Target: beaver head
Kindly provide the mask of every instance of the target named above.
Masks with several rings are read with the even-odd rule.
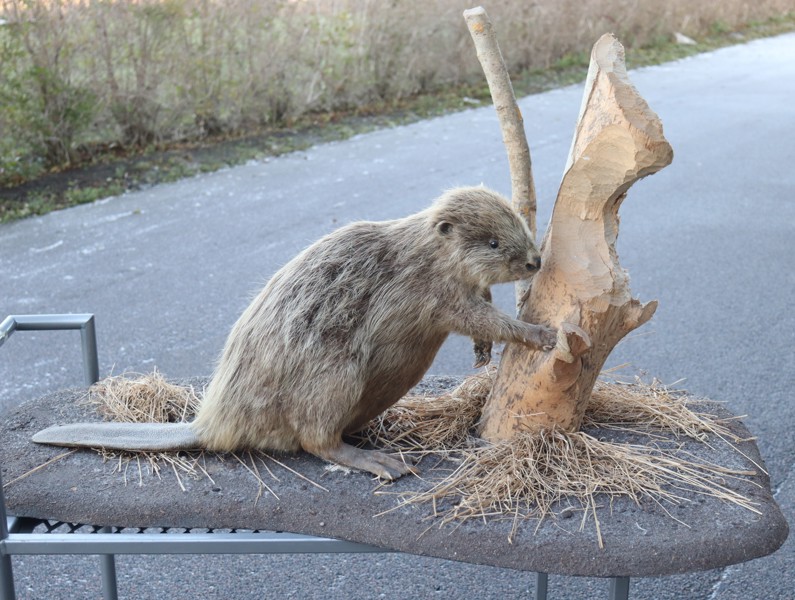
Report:
[[[468,187],[449,190],[438,199],[431,209],[431,222],[437,235],[449,252],[454,265],[463,279],[479,286],[487,287],[497,283],[503,283],[531,277],[540,267],[540,255],[527,224],[504,197],[483,187]]]

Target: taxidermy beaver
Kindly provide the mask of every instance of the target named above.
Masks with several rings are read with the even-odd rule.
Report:
[[[234,325],[194,421],[180,424],[85,423],[51,427],[35,434],[32,441],[56,445],[98,447],[136,451],[165,451],[204,448],[216,451],[259,449],[294,451],[301,449],[323,459],[392,480],[412,470],[411,466],[385,453],[357,448],[342,441],[343,434],[358,431],[418,383],[451,331],[474,338],[478,363],[487,362],[492,341],[521,343],[536,349],[551,350],[556,344],[556,330],[516,320],[491,305],[489,286],[531,277],[540,267],[540,256],[525,222],[503,197],[482,187],[450,189],[424,211],[401,219],[381,222],[354,222],[322,238],[285,265],[271,279]]]

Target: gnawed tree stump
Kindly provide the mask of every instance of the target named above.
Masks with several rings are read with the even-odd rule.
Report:
[[[657,306],[656,301],[643,304],[632,298],[627,274],[620,265],[615,246],[619,226],[618,210],[628,190],[636,181],[669,165],[672,159],[672,149],[664,137],[660,120],[627,79],[623,46],[611,35],[604,35],[593,48],[584,97],[565,173],[542,247],[542,267],[534,279],[518,315],[526,321],[551,325],[560,329],[558,348],[549,353],[537,352],[512,344],[506,347],[491,396],[485,406],[480,427],[481,436],[491,440],[508,439],[517,432],[557,426],[573,432],[579,428],[596,379],[613,347],[628,333],[650,319]]]

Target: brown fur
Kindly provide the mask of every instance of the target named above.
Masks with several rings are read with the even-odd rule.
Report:
[[[555,346],[555,331],[516,320],[492,307],[488,286],[528,277],[538,268],[539,255],[526,225],[504,198],[483,188],[458,188],[443,194],[430,208],[405,218],[386,222],[357,222],[339,229],[310,246],[278,271],[235,323],[193,426],[203,444],[212,449],[262,448],[293,451],[301,448],[317,456],[392,479],[411,469],[393,457],[354,448],[342,442],[342,434],[357,430],[395,402],[422,378],[448,334],[455,332],[476,338],[476,349],[490,349],[490,341],[519,342],[535,347]]]
[[[517,342],[544,349],[555,347],[555,331],[513,319],[492,307],[489,285],[529,277],[540,265],[538,253],[526,224],[502,197],[483,188],[458,188],[445,193],[429,208],[407,218],[384,222],[361,222],[348,225],[316,242],[279,270],[236,322],[193,424],[159,424],[81,423],[50,427],[32,436],[36,443],[142,451],[199,448],[227,451],[249,448],[295,451],[301,448],[325,459],[394,480],[412,468],[392,456],[356,448],[341,441],[343,434],[355,431],[393,404],[422,378],[449,333],[457,332],[474,338],[477,362],[488,361],[492,341]]]

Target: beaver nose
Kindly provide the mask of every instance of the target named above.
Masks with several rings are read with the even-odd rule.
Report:
[[[526,269],[529,271],[534,271],[540,269],[541,264],[541,260],[540,257],[535,257],[535,258],[534,262],[528,262],[526,265]]]

